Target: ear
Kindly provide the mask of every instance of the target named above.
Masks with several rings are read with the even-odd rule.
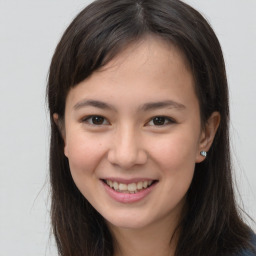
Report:
[[[205,156],[202,156],[201,153],[203,151],[208,152],[212,144],[216,133],[220,123],[220,113],[218,112],[213,112],[207,121],[204,128],[201,133],[198,150],[196,159],[196,163],[198,163],[202,162],[205,158]]]
[[[66,150],[66,139],[65,130],[64,121],[61,119],[60,118],[58,114],[56,112],[55,114],[54,112],[53,117],[54,122],[58,128],[59,131],[61,135],[64,142],[64,153],[67,157]]]

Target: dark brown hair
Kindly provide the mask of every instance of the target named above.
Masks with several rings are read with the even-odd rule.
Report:
[[[195,88],[200,106],[201,118],[203,125],[214,111],[218,111],[221,116],[221,122],[212,146],[205,161],[196,165],[192,183],[187,194],[187,212],[180,225],[180,237],[177,245],[176,256],[204,256],[229,255],[249,246],[250,230],[242,221],[235,202],[232,182],[231,171],[229,141],[229,116],[228,91],[225,66],[220,45],[212,29],[205,19],[195,10],[183,2],[176,0],[98,0],[89,5],[77,16],[64,33],[57,47],[51,62],[47,89],[51,122],[50,175],[52,200],[51,211],[52,226],[60,256],[109,256],[113,255],[113,240],[103,218],[89,203],[78,190],[71,176],[68,161],[63,152],[64,143],[60,133],[53,119],[53,114],[57,112],[62,120],[64,118],[65,102],[69,90],[83,80],[90,76],[93,72],[106,64],[131,43],[142,39],[149,35],[159,37],[178,47],[185,56],[189,64],[195,80]]]

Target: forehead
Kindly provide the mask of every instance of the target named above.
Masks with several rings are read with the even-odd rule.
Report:
[[[143,39],[128,46],[102,68],[96,71],[89,77],[80,83],[69,92],[67,99],[67,103],[71,100],[74,102],[83,97],[91,97],[102,98],[99,100],[112,100],[115,96],[124,100],[130,96],[133,100],[132,105],[134,105],[134,100],[143,101],[143,100],[152,102],[156,100],[169,100],[168,97],[173,98],[170,100],[181,101],[184,95],[188,98],[194,96],[194,82],[192,74],[188,66],[185,58],[179,49],[172,44],[168,43],[162,39],[155,37],[149,37]]]
[[[191,72],[190,66],[185,55],[179,47],[175,45],[170,41],[164,39],[156,35],[147,35],[142,38],[134,42],[128,44],[120,49],[104,66],[94,72],[99,73],[106,70],[114,70],[114,69],[124,65],[133,59],[137,65],[143,65],[147,62],[153,61],[155,65],[168,64],[165,62],[170,62],[174,61],[185,69],[189,72]]]

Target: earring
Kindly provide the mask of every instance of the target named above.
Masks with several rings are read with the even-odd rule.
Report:
[[[201,151],[200,154],[201,155],[205,157],[207,156],[207,152],[205,151]]]

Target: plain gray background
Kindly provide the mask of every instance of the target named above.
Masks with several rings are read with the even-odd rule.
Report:
[[[28,256],[57,255],[53,240],[50,236],[49,213],[48,158],[49,134],[49,126],[47,108],[45,102],[45,89],[48,69],[51,57],[59,39],[66,27],[80,10],[91,1],[72,0],[40,0],[36,1],[28,0],[17,1],[11,0],[0,0],[0,166],[0,256],[24,255]],[[211,23],[222,45],[226,62],[228,78],[230,87],[232,156],[238,185],[245,210],[256,220],[256,159],[255,155],[256,133],[256,104],[255,100],[256,90],[256,0],[187,0],[186,2],[198,9]]]

